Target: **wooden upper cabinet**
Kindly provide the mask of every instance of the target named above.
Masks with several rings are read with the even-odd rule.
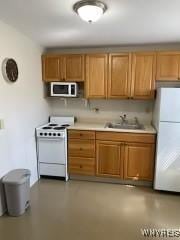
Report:
[[[86,55],[86,98],[97,98],[95,99],[102,98],[106,98],[107,92],[107,65],[108,55],[106,54],[88,54],[90,55]]]
[[[129,90],[131,82],[131,54],[127,53],[123,53],[121,54],[110,54],[109,57],[109,68],[108,87],[108,98],[120,98],[124,99],[129,97]]]
[[[43,55],[42,59],[43,65],[43,80],[47,82],[58,81],[73,81],[77,82],[84,81],[84,70],[85,72],[84,63],[84,55],[77,54],[65,55],[53,55],[45,54],[47,55]]]
[[[62,60],[59,56],[51,55],[46,55],[42,56],[42,66],[43,80],[47,82],[56,81],[60,81],[61,77],[61,74]]]
[[[156,59],[156,53],[154,52],[141,52],[139,53],[134,53],[132,59],[132,77],[131,94],[131,98],[138,99],[150,99],[154,98],[155,83]]]
[[[152,181],[153,179],[154,159],[154,144],[133,143],[132,143],[129,143],[125,145],[125,149],[124,166],[124,177],[125,179],[136,180],[147,180]]]
[[[157,65],[156,80],[168,81],[171,80],[173,81],[180,80],[180,52],[158,52],[157,55]]]
[[[74,81],[79,82],[84,81],[85,76],[84,75],[85,70],[84,61],[84,55],[74,54],[75,55],[71,54],[73,55],[66,55],[64,56],[65,60],[64,59],[65,63],[64,76],[66,81]]]
[[[116,142],[96,141],[96,175],[100,176],[115,177],[119,177],[123,178],[123,170],[122,151],[121,144],[117,142]]]

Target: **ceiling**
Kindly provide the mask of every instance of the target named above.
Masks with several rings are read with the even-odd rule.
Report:
[[[108,10],[99,21],[93,24],[89,24],[83,21],[73,12],[72,7],[76,0],[30,0],[26,1],[22,0],[0,0],[0,19],[13,26],[33,39],[43,46],[46,47],[72,47],[105,46],[114,46],[138,44],[167,43],[180,42],[180,0],[102,0],[108,5]]]

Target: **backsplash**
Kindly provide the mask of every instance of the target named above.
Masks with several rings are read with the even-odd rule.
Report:
[[[118,120],[120,115],[126,114],[128,118],[138,117],[139,120],[144,123],[150,123],[152,119],[152,113],[153,109],[154,101],[131,100],[92,100],[88,101],[84,99],[69,99],[65,100],[56,98],[49,98],[49,102],[51,106],[51,115],[74,115],[78,121],[97,122],[107,121],[112,120]]]

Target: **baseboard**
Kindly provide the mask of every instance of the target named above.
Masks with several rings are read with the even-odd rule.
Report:
[[[97,182],[112,183],[126,185],[139,186],[152,187],[153,185],[154,184],[150,181],[140,181],[126,180],[122,180],[113,178],[109,178],[90,176],[74,175],[70,175],[70,179],[73,180],[75,180],[90,181]]]

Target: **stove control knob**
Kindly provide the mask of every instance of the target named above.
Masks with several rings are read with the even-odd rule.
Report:
[[[49,137],[50,136],[53,134],[49,133]]]
[[[58,136],[61,136],[60,132],[59,134],[58,132]]]
[[[53,133],[53,136],[56,136],[56,133]]]
[[[44,136],[47,136],[47,133],[44,133]]]
[[[40,133],[40,136],[43,136],[43,133]]]

